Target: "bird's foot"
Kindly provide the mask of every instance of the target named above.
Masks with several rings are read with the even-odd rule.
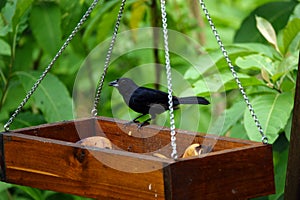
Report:
[[[146,122],[139,123],[137,127],[138,127],[138,130],[142,130],[140,129],[144,126],[146,126],[150,124],[148,121],[144,121]]]
[[[134,123],[139,123],[139,121],[135,120],[131,120],[133,121],[130,121],[124,124],[124,126],[125,128],[130,125]]]

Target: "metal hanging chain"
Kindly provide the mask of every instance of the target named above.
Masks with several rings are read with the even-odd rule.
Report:
[[[168,86],[168,99],[170,119],[170,127],[171,143],[172,151],[171,156],[174,160],[178,158],[176,140],[175,124],[174,115],[172,89],[172,83],[171,70],[170,59],[169,50],[168,39],[167,20],[167,16],[166,11],[165,0],[161,0],[161,8],[162,20],[163,32],[164,42],[165,54],[166,70]]]
[[[39,85],[45,77],[62,53],[66,48],[77,33],[81,27],[85,22],[91,13],[93,9],[94,9],[98,2],[98,0],[94,0],[88,9],[74,29],[65,42],[54,57],[49,64],[45,69],[38,79],[29,91],[18,107],[11,116],[8,121],[4,126],[4,130],[9,132],[9,128],[11,124],[16,117],[20,112],[21,110],[28,101]]]
[[[122,0],[122,2],[119,11],[113,34],[111,42],[106,56],[103,73],[102,74],[98,83],[97,89],[94,100],[94,104],[92,109],[91,112],[94,117],[96,117],[98,114],[97,107],[99,103],[102,90],[104,82],[104,80],[108,70],[112,52],[116,39],[120,23],[123,13],[125,5],[126,0]]]
[[[213,33],[217,41],[229,67],[243,97],[245,102],[246,102],[247,106],[254,121],[258,130],[262,137],[262,139],[261,139],[263,144],[268,144],[268,139],[266,135],[264,133],[260,122],[259,121],[257,116],[254,111],[252,104],[251,104],[247,95],[236,72],[233,65],[232,66],[232,62],[230,59],[227,51],[224,46],[213,22],[208,11],[204,2],[204,0],[199,0],[199,2],[206,17],[209,23]]]

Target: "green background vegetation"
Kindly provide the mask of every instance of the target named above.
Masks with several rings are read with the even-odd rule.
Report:
[[[207,0],[206,4],[244,86],[252,104],[273,147],[276,185],[276,194],[259,199],[283,199],[285,177],[291,125],[300,35],[300,5],[299,1],[259,0],[244,1],[240,0]],[[62,45],[90,4],[92,0],[0,0],[0,130],[24,97],[26,93]],[[198,61],[203,67],[199,69],[190,66],[176,55],[171,54],[172,67],[181,73],[184,78],[193,86],[196,93],[213,99],[218,104],[213,107],[200,107],[201,117],[200,125],[197,131],[206,132],[210,123],[225,123],[218,134],[227,136],[260,141],[260,136],[232,77],[206,20],[197,1],[173,0],[167,2],[168,28],[187,35],[200,43],[202,48],[193,47],[198,55]],[[72,119],[72,95],[75,77],[77,72],[87,56],[97,45],[111,36],[120,4],[120,0],[101,1],[89,19],[54,66],[50,73],[11,126],[12,129],[57,121]],[[128,0],[120,27],[121,31],[144,27],[161,26],[159,6],[150,0]],[[153,50],[133,51],[119,58],[117,62],[111,64],[105,84],[129,71],[131,67],[149,63],[164,63],[163,51],[158,51],[157,56]],[[82,199],[84,198],[26,187],[0,183],[0,200],[18,199]],[[104,87],[99,112],[103,115],[112,117],[110,100],[112,88]],[[140,78],[159,78],[154,73],[150,75],[148,71],[140,74]],[[204,65],[208,55],[213,60],[214,65]],[[214,82],[216,72],[221,77],[222,83]],[[119,113],[126,112],[124,105],[119,105]],[[133,31],[130,40],[134,41],[138,37]],[[165,71],[159,71],[162,75]],[[206,84],[210,84],[209,89]]]

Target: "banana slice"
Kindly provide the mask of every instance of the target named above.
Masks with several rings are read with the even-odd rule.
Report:
[[[203,150],[200,144],[196,143],[191,145],[185,150],[184,156],[183,154],[183,158],[185,158],[193,156],[198,156],[203,153]]]
[[[92,136],[94,137],[89,137],[81,140],[76,143],[83,145],[84,146],[96,147],[99,148],[112,149],[112,144],[107,138],[99,136]]]

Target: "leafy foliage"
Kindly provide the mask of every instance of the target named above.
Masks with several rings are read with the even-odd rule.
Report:
[[[292,110],[293,104],[293,100],[292,102],[293,97],[292,93],[287,92],[285,93],[269,94],[267,95],[259,96],[252,101],[253,106],[256,108],[255,110],[265,131],[265,133],[269,138],[269,143],[274,143],[280,134],[286,126]],[[257,134],[257,130],[254,123],[251,117],[248,112],[244,112],[244,122],[248,137],[252,140],[260,141],[260,135]]]
[[[59,80],[59,79],[51,74],[49,74],[43,81],[40,85],[35,92],[35,96],[33,98],[36,107],[41,110],[41,111],[45,116],[45,121],[59,121],[71,119],[73,118],[72,113],[72,101],[65,86]],[[29,91],[32,86],[38,78],[39,74],[35,72],[30,72],[20,71],[15,73],[25,91]]]
[[[41,3],[41,4],[33,6],[30,15],[29,22],[33,35],[36,40],[38,44],[42,49],[42,50],[48,54],[52,57],[55,55],[58,50],[58,48],[61,44],[62,35],[61,30],[61,13],[60,9],[58,5],[53,3],[49,3],[45,4]]]
[[[274,147],[274,156],[275,174],[277,193],[268,197],[268,199],[280,199],[284,193],[285,173],[286,169],[288,142],[290,133],[293,104],[299,45],[299,33],[300,29],[299,24],[299,18],[292,16],[297,16],[296,11],[299,7],[296,2],[275,2],[267,4],[257,8],[245,19],[236,33],[235,38],[235,42],[243,42],[243,44],[235,44],[227,48],[230,57],[237,70],[241,81],[244,86],[265,133],[268,137],[270,142]],[[205,94],[212,91],[208,89],[214,88],[213,92],[225,92],[228,99],[234,99],[237,95],[235,89],[237,85],[229,85],[232,81],[224,67],[227,63],[221,62],[222,58],[216,55],[214,50],[209,50],[207,55],[202,56],[198,59],[205,59],[210,55],[215,65],[208,65],[202,72],[206,75],[206,79],[196,75],[194,69],[190,69],[185,73],[185,77],[194,81],[194,85],[199,93]],[[222,120],[224,123],[220,134],[235,137],[260,141],[261,137],[249,112],[245,105],[241,104],[241,96],[237,100],[229,102],[229,106],[220,116],[215,122],[217,126]],[[217,72],[224,83],[224,87],[215,79]],[[280,13],[274,14],[277,9],[281,11]],[[215,87],[204,87],[211,85]]]
[[[300,6],[298,1],[263,0],[244,1],[240,0],[211,0],[206,3],[231,59],[241,81],[269,140],[273,144],[276,185],[277,193],[262,199],[280,199],[284,192],[284,184],[292,114],[300,36]],[[1,0],[0,8],[0,130],[34,83],[78,22],[90,4],[92,0],[54,0],[50,1],[38,0]],[[222,126],[216,134],[260,141],[260,136],[241,96],[215,39],[203,14],[198,10],[198,1],[168,1],[167,9],[168,15],[168,28],[178,31],[197,41],[201,45],[188,47],[185,40],[171,40],[170,44],[195,55],[195,67],[190,67],[190,63],[176,54],[171,54],[172,67],[188,80],[197,94],[211,97],[214,103],[213,107],[200,108],[201,118],[199,123],[194,117],[183,124],[177,123],[177,127],[192,127],[199,124],[198,131],[205,132],[215,125]],[[100,3],[74,39],[13,123],[11,128],[17,128],[64,120],[73,118],[72,97],[74,81],[83,62],[93,65],[94,60],[86,60],[88,54],[99,44],[111,36],[119,7],[120,0],[107,0]],[[124,16],[120,27],[122,31],[143,27],[149,27],[153,24],[160,24],[160,12],[153,11],[154,0],[129,0],[126,6]],[[162,51],[154,52],[148,49],[140,49],[121,56],[112,62],[107,79],[112,80],[130,71],[132,67],[155,62],[164,63]],[[0,199],[82,199],[78,197],[30,188],[1,183],[0,188]],[[101,115],[112,116],[110,101],[111,97],[111,89],[104,87],[100,110]],[[138,44],[138,31],[132,31],[130,36],[114,51],[121,52]],[[147,79],[156,80],[156,74],[164,74],[150,67],[140,72],[136,80]],[[119,99],[115,101],[119,116],[127,117],[125,108]],[[80,84],[83,89],[89,90],[90,79]],[[177,117],[188,115],[183,112],[176,113]],[[105,56],[101,61],[95,61],[97,65],[104,63]],[[92,80],[98,75],[92,72],[90,76]],[[179,82],[174,84],[180,88],[183,84]]]
[[[235,38],[235,42],[264,42],[266,41],[260,33],[258,29],[255,28],[256,24],[255,16],[259,16],[264,18],[270,22],[274,28],[275,31],[278,31],[282,29],[287,23],[294,9],[298,2],[292,1],[285,2],[281,1],[279,2],[271,2],[267,4],[261,6],[257,8],[253,11],[251,13],[248,17],[246,17],[242,24],[240,28],[236,33]]]

